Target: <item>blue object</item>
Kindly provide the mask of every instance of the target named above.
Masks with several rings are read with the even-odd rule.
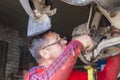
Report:
[[[99,60],[98,63],[98,71],[101,71],[102,70],[104,65],[106,65],[107,60],[106,59],[104,60]]]

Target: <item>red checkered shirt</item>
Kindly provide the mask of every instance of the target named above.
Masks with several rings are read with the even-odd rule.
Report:
[[[79,41],[75,40],[74,40],[70,42],[67,46],[62,54],[48,67],[47,68],[43,66],[36,66],[31,69],[25,74],[24,79],[25,80],[67,80],[73,68],[75,63],[78,56],[81,51],[82,47],[82,45]]]

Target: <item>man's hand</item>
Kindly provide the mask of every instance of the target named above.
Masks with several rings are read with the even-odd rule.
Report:
[[[81,35],[83,36],[79,36],[73,39],[76,40],[80,41],[83,45],[84,50],[91,50],[93,48],[94,44],[94,42],[90,36],[86,35]]]

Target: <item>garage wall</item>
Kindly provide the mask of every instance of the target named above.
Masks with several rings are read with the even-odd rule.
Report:
[[[3,41],[7,42],[8,43],[7,58],[6,62],[6,66],[5,70],[6,68],[5,75],[7,77],[11,77],[9,76],[13,73],[17,73],[17,71],[19,67],[19,63],[20,51],[20,47],[18,46],[22,46],[25,47],[23,46],[27,47],[28,43],[28,39],[24,37],[20,36],[19,31],[12,29],[6,27],[5,25],[1,24],[0,25],[0,40]],[[8,80],[7,78],[6,80]]]

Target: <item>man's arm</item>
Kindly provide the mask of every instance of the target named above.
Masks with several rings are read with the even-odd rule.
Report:
[[[56,59],[53,64],[52,63],[50,67],[48,67],[48,69],[46,71],[47,75],[48,73],[49,79],[50,80],[54,80],[52,79],[57,80],[67,80],[68,77],[70,73],[73,68],[75,63],[78,56],[81,51],[82,47],[82,45],[79,41],[75,40],[73,41],[71,41],[68,45],[65,50],[59,57],[59,58]]]

